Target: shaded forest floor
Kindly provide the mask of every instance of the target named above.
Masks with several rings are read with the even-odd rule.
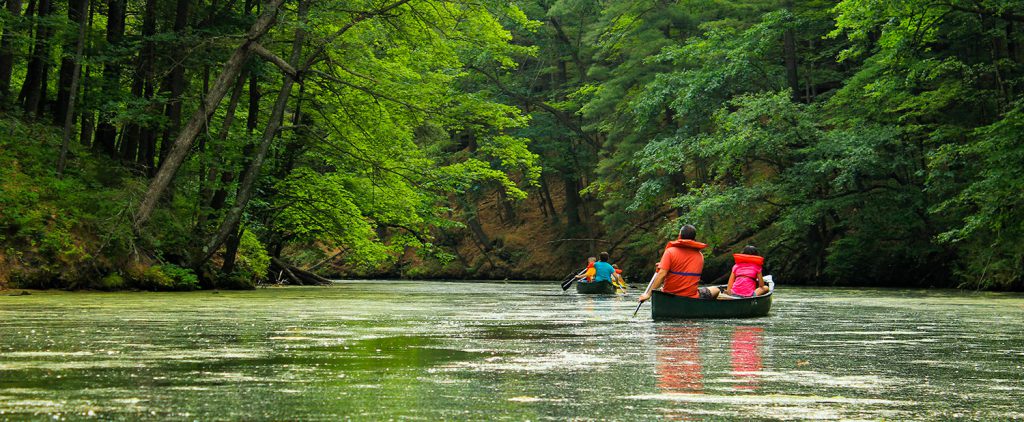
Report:
[[[133,232],[130,223],[130,215],[146,187],[146,178],[119,163],[78,145],[70,145],[68,170],[63,177],[56,177],[55,166],[61,143],[60,130],[52,126],[26,121],[16,116],[0,114],[0,287],[118,290],[129,289],[156,290],[190,290],[202,287],[199,278],[192,270],[174,265],[183,261],[182,257],[156,253],[156,244],[166,250],[182,250],[189,238],[189,218],[191,206],[178,196],[163,203],[152,230],[139,239]],[[240,288],[251,287],[254,278],[247,280],[219,280],[205,287]]]

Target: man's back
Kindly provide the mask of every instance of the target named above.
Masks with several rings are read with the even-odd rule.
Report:
[[[668,244],[658,267],[669,271],[661,291],[675,295],[698,298],[699,294],[697,286],[703,269],[704,257],[699,250],[707,245],[690,240],[677,240]]]
[[[611,276],[615,271],[614,267],[607,263],[608,262],[600,261],[595,263],[594,267],[595,271],[594,281],[611,281]]]

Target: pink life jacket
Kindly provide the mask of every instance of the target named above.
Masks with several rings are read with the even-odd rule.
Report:
[[[735,276],[732,288],[733,293],[740,296],[753,296],[757,285],[757,274],[762,271],[763,257],[751,255],[739,254],[734,254],[734,259],[736,263],[733,267],[732,271]]]

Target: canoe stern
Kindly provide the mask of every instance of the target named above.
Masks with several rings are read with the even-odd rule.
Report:
[[[653,291],[651,303],[652,319],[703,318],[746,318],[767,316],[770,310],[772,300],[771,293],[759,297],[729,300],[707,300],[676,296],[658,291]]]

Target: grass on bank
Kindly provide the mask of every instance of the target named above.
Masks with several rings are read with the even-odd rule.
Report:
[[[64,177],[56,177],[55,169],[61,142],[61,130],[52,126],[25,121],[16,116],[0,113],[0,288],[52,288],[113,290],[136,289],[163,291],[191,290],[203,287],[250,288],[265,274],[269,259],[256,238],[244,239],[239,258],[239,271],[227,277],[203,282],[191,269],[182,267],[192,234],[195,206],[184,202],[185,195],[175,195],[157,211],[142,237],[137,239],[131,229],[131,216],[147,186],[147,179],[126,165],[97,154],[78,144],[71,145],[70,158]]]

